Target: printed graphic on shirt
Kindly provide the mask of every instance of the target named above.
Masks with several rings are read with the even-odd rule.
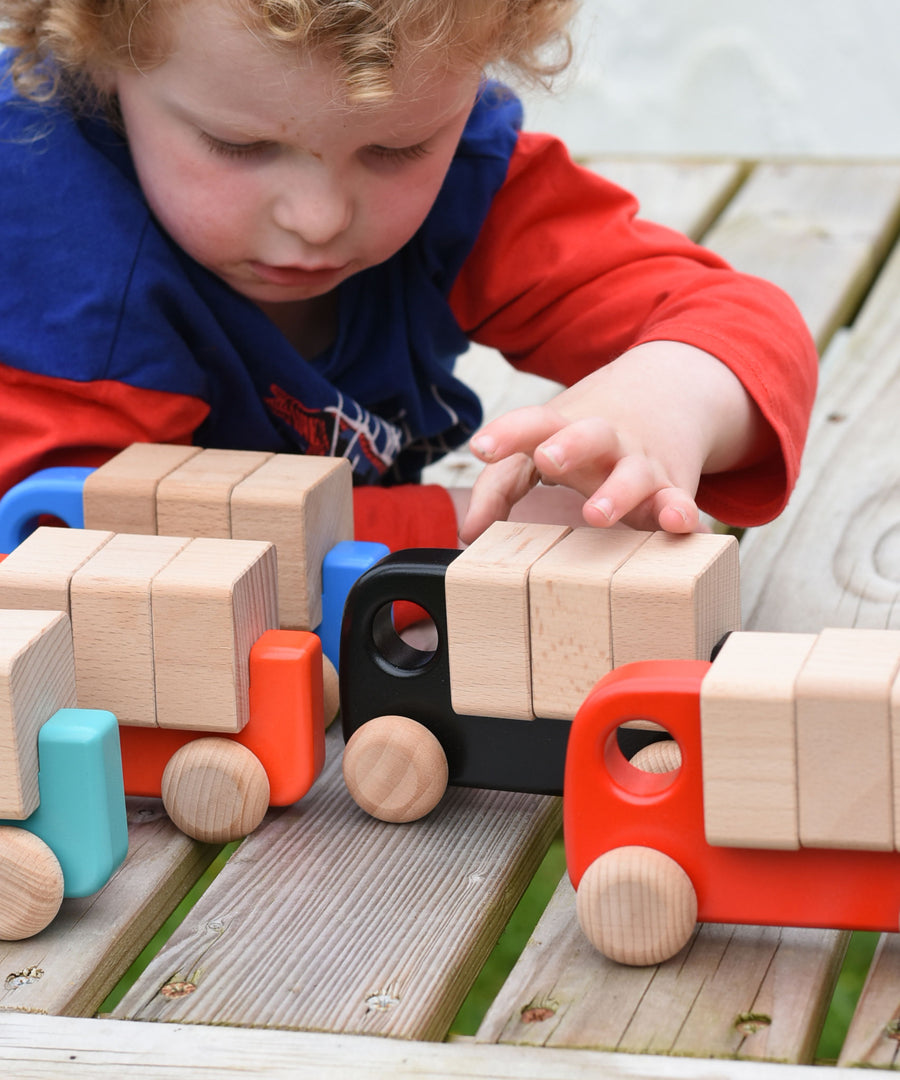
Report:
[[[349,458],[358,482],[375,482],[388,471],[403,447],[404,435],[400,428],[369,412],[357,403],[337,392],[337,404],[320,409],[312,409],[273,383],[265,403],[273,414],[289,425],[296,434],[299,449],[304,453],[321,456],[339,456]]]

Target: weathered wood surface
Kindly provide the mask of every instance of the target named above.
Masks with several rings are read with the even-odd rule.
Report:
[[[746,536],[742,544],[742,585],[745,624],[750,628],[816,632],[827,626],[900,628],[900,443],[898,437],[900,398],[900,248],[891,257],[853,328],[839,335],[823,360],[821,385],[799,482],[787,511],[773,523]]]
[[[82,1077],[116,1080],[131,1074],[143,1080],[167,1080],[184,1074],[194,1080],[245,1080],[256,1076],[274,1080],[320,1080],[324,1077],[358,1080],[471,1080],[477,1076],[491,1080],[661,1080],[815,1080],[823,1074],[815,1067],[627,1055],[585,1051],[486,1046],[463,1041],[445,1044],[356,1036],[95,1020],[70,1020],[40,1016],[13,1016],[0,1023],[0,1057],[15,1080],[78,1080]],[[860,1074],[848,1069],[830,1069],[828,1080],[852,1080]]]
[[[157,800],[128,800],[129,857],[101,892],[89,898],[64,900],[61,912],[53,924],[39,935],[23,941],[0,943],[0,1012],[37,1012],[71,1016],[89,1016],[96,1010],[137,955],[214,858],[220,848],[197,843],[175,829]]]
[[[850,319],[895,237],[900,215],[900,165],[785,163],[758,165],[715,224],[704,236],[704,242],[740,269],[775,281],[793,297],[806,319],[820,348],[824,347],[836,330]]]
[[[861,1065],[887,1068],[900,1066],[900,934],[883,934],[879,940],[860,999],[841,1051],[839,1065]]]
[[[564,877],[513,972],[491,1006],[476,1036],[478,1041],[554,1047],[584,1047],[633,1053],[811,1062],[844,953],[847,935],[829,931],[701,925],[688,945],[668,962],[654,967],[630,968],[615,964],[592,949],[575,920],[575,896],[568,879]]]
[[[558,798],[456,789],[427,819],[407,825],[386,824],[366,816],[350,799],[340,774],[341,737],[335,730],[328,736],[328,763],[310,794],[294,807],[275,813],[243,843],[174,935],[112,1014],[118,1018],[269,1027],[443,1039],[457,1010],[559,826]]]

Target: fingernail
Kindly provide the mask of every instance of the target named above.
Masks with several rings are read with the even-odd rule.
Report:
[[[599,511],[607,520],[611,520],[613,515],[613,506],[611,501],[607,498],[602,498],[592,501],[590,505]]]
[[[496,445],[493,439],[485,436],[479,436],[471,440],[470,445],[479,456],[486,458],[492,458],[496,452]]]
[[[554,444],[540,446],[541,452],[548,458],[556,469],[562,470],[564,466],[564,458],[558,446]]]

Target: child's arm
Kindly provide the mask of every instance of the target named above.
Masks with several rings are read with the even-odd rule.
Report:
[[[473,249],[456,280],[449,300],[459,323],[472,339],[499,350],[517,367],[568,385],[547,407],[514,411],[473,436],[473,449],[489,466],[473,491],[461,534],[468,541],[494,519],[506,517],[512,503],[541,479],[567,486],[589,502],[582,514],[594,526],[626,517],[628,523],[685,532],[698,527],[698,507],[733,526],[749,526],[772,519],[783,509],[795,482],[816,384],[817,355],[808,330],[791,298],[769,282],[735,272],[720,258],[681,235],[637,218],[635,199],[597,175],[573,165],[561,144],[548,137],[523,134]]]
[[[753,465],[771,453],[776,439],[757,407],[735,375],[715,357],[699,349],[676,342],[654,341],[636,347],[566,390],[545,405],[513,410],[483,428],[473,439],[470,447],[487,465],[473,489],[467,513],[459,533],[468,543],[494,520],[507,517],[515,504],[539,481],[571,487],[585,498],[583,513],[586,524],[603,527],[622,519],[637,528],[685,532],[697,530],[700,520],[695,497],[701,475]]]

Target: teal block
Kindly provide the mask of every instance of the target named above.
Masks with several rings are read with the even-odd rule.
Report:
[[[45,841],[57,856],[64,875],[64,895],[68,897],[88,896],[99,890],[124,860],[128,847],[127,824],[117,719],[109,711],[70,708],[58,710],[41,728],[38,741],[40,769],[39,776],[40,806],[23,822],[9,821],[1,823],[24,827]]]

